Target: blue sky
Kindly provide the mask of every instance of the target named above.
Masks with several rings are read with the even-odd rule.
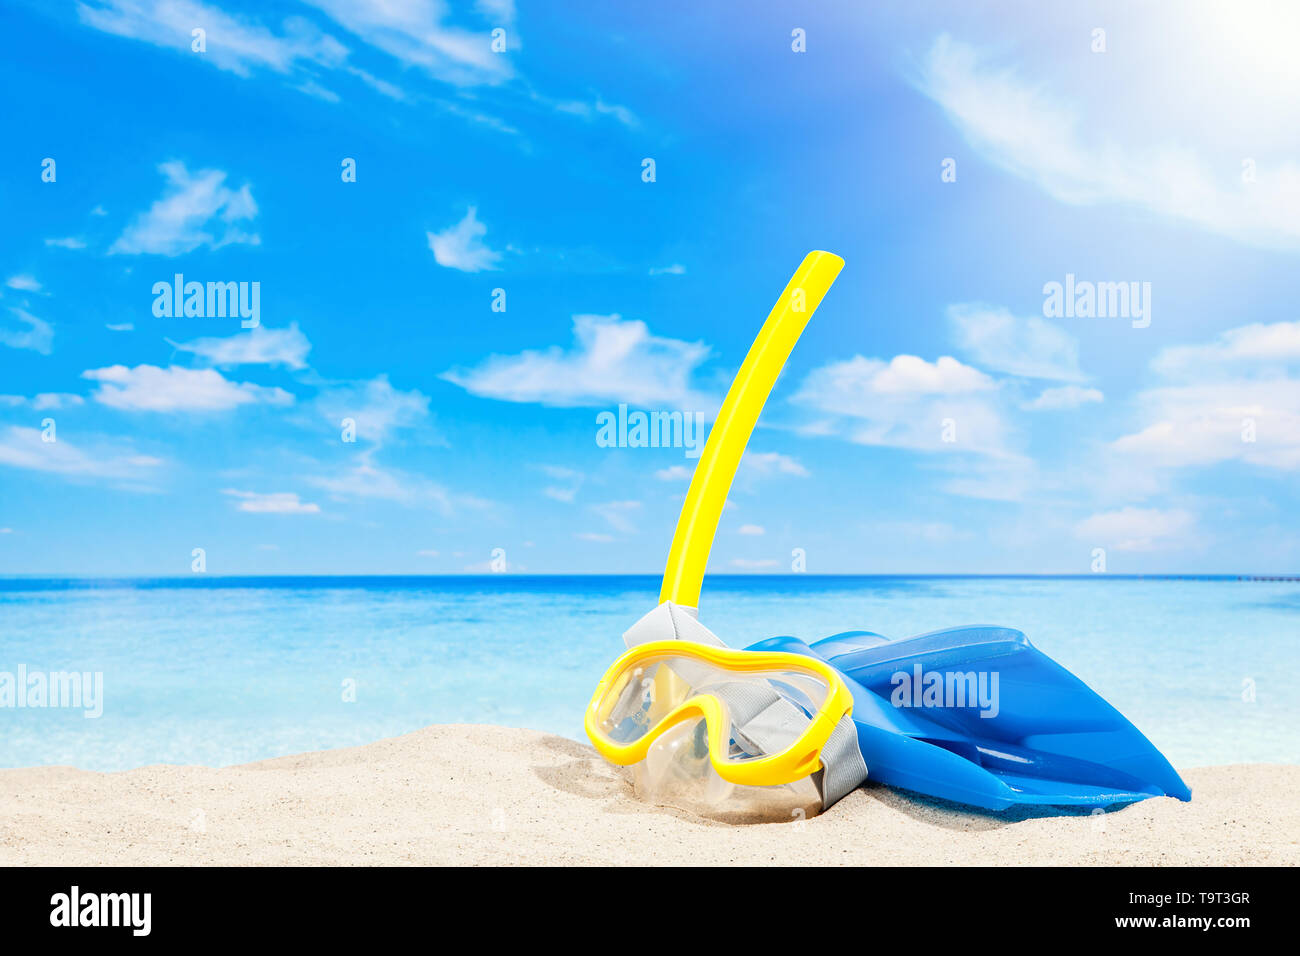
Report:
[[[487,569],[495,548],[520,573],[660,571],[693,461],[681,448],[599,447],[596,415],[619,407],[713,412],[763,318],[805,252],[823,247],[847,263],[777,385],[723,516],[711,566],[716,572],[787,571],[798,547],[812,572],[1089,572],[1102,548],[1109,572],[1288,572],[1300,565],[1300,282],[1300,127],[1278,118],[1300,115],[1299,16],[1285,7],[1097,4],[1069,11],[1012,4],[966,11],[919,3],[872,11],[854,3],[672,5],[427,2],[258,4],[93,0],[7,7],[0,45],[7,128],[0,177],[0,573],[190,574],[193,548],[205,550],[207,573],[448,573]],[[238,317],[155,315],[155,283],[258,282],[259,326],[245,329]],[[1145,290],[1142,314],[1045,316],[1045,286],[1067,279]]]

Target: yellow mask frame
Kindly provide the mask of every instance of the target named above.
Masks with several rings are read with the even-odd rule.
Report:
[[[662,640],[636,645],[618,658],[601,679],[585,714],[584,725],[587,735],[601,755],[616,765],[628,766],[644,760],[650,747],[668,730],[685,720],[702,717],[706,725],[710,764],[721,778],[733,784],[753,786],[777,786],[797,781],[821,769],[820,753],[835,728],[852,707],[852,696],[841,676],[826,663],[794,653],[740,650],[677,640]],[[735,673],[783,671],[812,675],[827,684],[827,697],[804,733],[782,752],[738,762],[723,759],[729,748],[731,723],[719,699],[707,693],[693,695],[663,715],[647,733],[632,743],[622,745],[606,737],[600,726],[613,709],[629,675],[639,663],[655,658],[687,657]]]

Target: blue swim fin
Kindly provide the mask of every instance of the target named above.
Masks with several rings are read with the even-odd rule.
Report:
[[[1020,631],[1002,627],[976,626],[949,629],[894,642],[866,631],[844,633],[809,645],[793,637],[775,637],[751,646],[755,649],[791,651],[823,659],[843,674],[854,697],[853,716],[870,780],[959,803],[1000,811],[1018,805],[1105,807],[1166,795],[1190,801],[1190,790],[1165,758],[1130,722],[1079,679],[1036,648]]]

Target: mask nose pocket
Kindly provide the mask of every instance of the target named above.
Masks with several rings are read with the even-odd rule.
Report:
[[[747,786],[730,783],[717,774],[710,759],[705,720],[697,718],[683,721],[663,733],[647,751],[645,759],[633,766],[633,783],[638,798],[657,805],[674,807],[708,819],[735,824],[793,822],[816,815],[821,809],[821,798],[815,781],[810,777],[780,786]]]

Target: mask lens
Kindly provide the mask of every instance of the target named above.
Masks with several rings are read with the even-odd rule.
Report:
[[[688,656],[667,653],[634,661],[612,679],[599,708],[598,730],[611,742],[626,746],[662,729],[661,724],[672,712],[693,697],[711,696],[718,704],[726,726],[721,729],[727,752],[715,755],[719,760],[737,763],[774,755],[796,746],[813,718],[826,703],[830,687],[817,675],[790,670],[747,671],[729,668]]]

